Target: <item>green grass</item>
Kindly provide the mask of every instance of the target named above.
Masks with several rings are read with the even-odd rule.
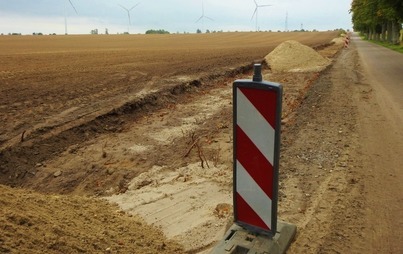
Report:
[[[402,42],[403,34],[403,28],[400,32],[400,45],[396,45],[388,43],[389,42],[384,42],[372,40],[368,40],[365,35],[364,33],[360,32],[359,35],[363,41],[364,40],[365,40],[379,45],[390,49],[398,52],[403,53],[403,40]]]
[[[394,45],[386,42],[374,41],[371,40],[371,42],[393,50],[398,52],[403,53],[403,46],[402,44],[398,45]]]

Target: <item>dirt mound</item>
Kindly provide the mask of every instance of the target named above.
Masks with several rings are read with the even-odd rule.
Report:
[[[127,215],[112,206],[105,201],[71,196],[43,195],[19,189],[14,189],[0,185],[0,253],[157,253],[179,253],[183,252],[179,245],[167,240],[159,230],[152,228],[137,217]]]
[[[344,45],[345,38],[343,37],[336,37],[338,38],[334,38],[332,41],[333,43],[337,44],[341,45],[340,44]]]
[[[278,46],[270,53],[265,57],[266,62],[268,63],[271,68],[273,72],[318,72],[326,68],[330,64],[330,60],[323,57],[313,49],[296,41],[290,40],[284,42]]]

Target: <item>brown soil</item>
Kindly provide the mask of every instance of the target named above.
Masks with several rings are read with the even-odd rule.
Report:
[[[271,73],[265,69],[265,79],[282,83],[284,87],[283,124],[279,215],[281,219],[298,225],[299,234],[289,253],[347,253],[365,250],[366,237],[362,233],[367,226],[364,208],[368,205],[363,195],[364,173],[359,169],[367,165],[362,158],[357,126],[360,116],[357,104],[361,94],[361,86],[353,90],[359,97],[352,100],[347,86],[361,83],[356,71],[357,56],[353,49],[338,53],[343,45],[327,43],[335,37],[335,33],[240,33],[228,34],[152,36],[44,37],[0,38],[0,45],[9,49],[1,51],[0,87],[1,91],[0,117],[5,125],[0,131],[2,149],[0,153],[0,184],[30,189],[36,192],[2,187],[1,211],[6,226],[0,228],[0,248],[17,253],[29,248],[48,253],[81,252],[158,253],[162,250],[172,253],[207,253],[222,236],[232,217],[232,125],[231,84],[235,78],[250,78],[251,62],[261,59],[282,41],[293,39],[318,48],[321,55],[333,59],[334,65],[321,73]],[[120,206],[121,213],[114,206],[106,204],[105,199]]]
[[[203,92],[204,87],[222,83],[251,68],[251,63],[257,59],[261,59],[281,41],[292,38],[311,45],[323,45],[330,41],[336,33],[292,33],[288,34],[274,33],[234,33],[232,34],[149,36],[106,36],[30,37],[2,37],[0,43],[2,56],[0,89],[1,93],[0,118],[3,123],[0,132],[2,155],[0,182],[13,186],[32,186],[32,180],[38,182],[35,176],[39,168],[46,166],[45,162],[65,151],[73,154],[82,143],[104,134],[124,131],[149,113],[159,108],[175,109],[175,104],[179,101],[187,99],[192,100],[185,92]],[[45,190],[42,185],[37,191],[61,193],[93,194],[111,187],[117,182],[126,181],[145,169],[130,171],[113,178],[95,175],[91,172],[104,172],[105,164],[100,169],[88,164],[89,171],[77,168],[81,175],[76,178],[69,176],[69,182],[59,186],[48,185]],[[81,193],[77,186],[82,180],[94,176],[91,186]],[[101,159],[107,160],[105,152],[110,142],[106,142],[99,152]],[[147,165],[153,165],[158,158],[147,157]],[[238,43],[229,45],[230,40]],[[113,165],[110,160],[106,164]]]
[[[151,253],[179,253],[184,251],[181,246],[166,239],[162,232],[147,225],[141,218],[127,214],[103,201],[80,197],[55,195],[43,195],[30,191],[14,189],[0,185],[0,209],[1,213],[0,222],[0,253]]]

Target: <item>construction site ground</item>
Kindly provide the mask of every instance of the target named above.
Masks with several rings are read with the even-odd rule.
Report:
[[[196,35],[110,36],[0,37],[0,72],[0,205],[0,252],[9,253],[95,253],[208,253],[232,223],[232,84],[235,79],[252,77],[252,62],[259,62],[281,42],[292,39],[315,48],[321,55],[330,59],[332,63],[322,72],[273,73],[264,65],[264,79],[283,84],[284,88],[279,193],[279,219],[298,225],[298,234],[288,253],[364,253],[393,253],[402,247],[397,243],[380,243],[373,232],[382,229],[384,239],[390,239],[396,232],[390,219],[400,211],[392,207],[385,214],[381,227],[373,211],[373,182],[378,173],[371,170],[371,158],[365,142],[365,123],[382,115],[382,109],[376,107],[376,92],[366,80],[354,45],[343,50],[343,43],[330,43],[338,34],[334,32],[322,33],[231,33]],[[390,183],[399,179],[400,175],[391,171],[382,180],[392,188],[399,186]],[[390,192],[402,193],[400,187]],[[391,201],[399,197],[391,194]],[[399,149],[389,145],[386,149]],[[385,199],[385,207],[391,202]],[[376,242],[368,247],[368,241]]]

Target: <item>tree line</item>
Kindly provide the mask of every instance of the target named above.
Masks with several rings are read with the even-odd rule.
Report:
[[[353,0],[351,6],[350,12],[352,13],[352,17],[353,27],[355,31],[358,31],[365,35],[366,38],[372,40],[376,40],[388,42],[394,44],[400,43],[400,33],[402,28],[403,16],[403,0]]]

